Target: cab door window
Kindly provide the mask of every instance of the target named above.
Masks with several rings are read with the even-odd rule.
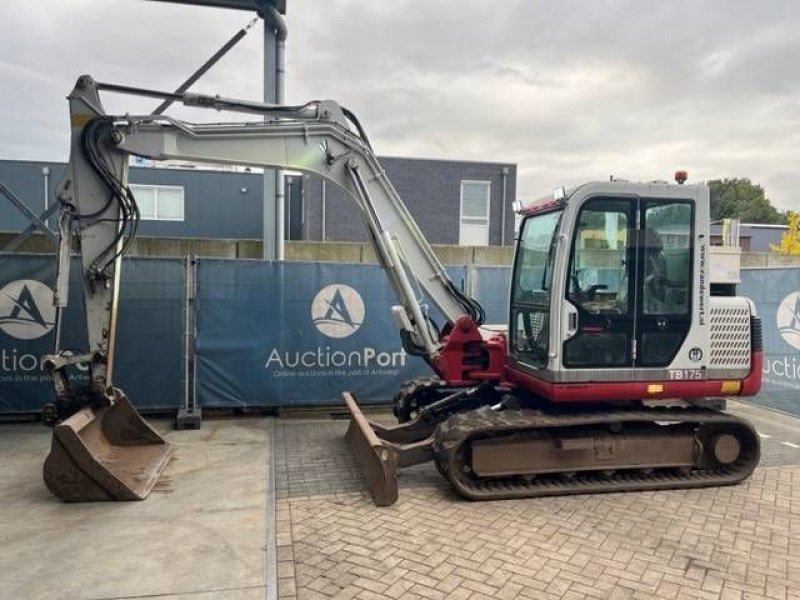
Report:
[[[639,257],[641,266],[639,287],[641,302],[637,317],[637,334],[639,351],[636,365],[652,367],[669,365],[678,351],[690,328],[692,269],[693,206],[690,201],[649,200],[643,203]]]
[[[683,315],[689,312],[689,296],[691,268],[691,236],[692,212],[690,204],[683,202],[648,203],[644,211],[644,225],[642,249],[643,273],[642,295],[643,299],[643,315]]]
[[[577,310],[577,331],[564,345],[564,364],[568,367],[614,367],[632,365],[633,313],[634,245],[631,240],[636,204],[635,200],[624,198],[595,198],[587,201],[580,210],[573,236],[568,275],[566,298]]]

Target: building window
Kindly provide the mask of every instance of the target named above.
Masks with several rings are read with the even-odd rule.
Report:
[[[460,223],[459,244],[464,245],[489,245],[490,205],[490,181],[461,181]]]
[[[180,186],[154,185],[132,184],[130,185],[140,212],[141,220],[184,221],[184,188]]]

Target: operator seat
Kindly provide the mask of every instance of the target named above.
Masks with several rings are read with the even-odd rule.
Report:
[[[669,282],[666,258],[663,251],[663,244],[660,234],[655,229],[647,227],[644,232],[644,265],[643,269],[644,281],[644,308],[646,313],[660,313],[664,311]]]

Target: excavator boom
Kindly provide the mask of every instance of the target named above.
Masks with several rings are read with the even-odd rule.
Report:
[[[172,94],[99,82],[82,75],[69,97],[72,138],[70,161],[57,195],[61,205],[60,230],[61,234],[55,300],[57,307],[57,333],[66,304],[70,250],[73,237],[78,241],[89,347],[81,354],[62,350],[58,333],[53,354],[44,358],[56,389],[56,402],[45,409],[45,418],[55,425],[52,450],[45,464],[45,480],[52,493],[68,501],[145,498],[172,456],[172,447],[146,423],[112,381],[121,259],[135,234],[140,214],[127,182],[129,157],[135,155],[157,160],[179,159],[202,163],[231,164],[297,170],[325,178],[343,189],[359,210],[380,263],[399,301],[392,310],[406,351],[426,358],[443,378],[457,381],[484,368],[471,362],[460,365],[450,353],[444,361],[441,351],[449,338],[457,345],[481,338],[476,327],[482,321],[482,308],[453,284],[379,164],[356,117],[333,101],[316,101],[298,106],[278,106],[197,94]],[[166,98],[191,106],[260,115],[262,122],[192,124],[161,115],[107,116],[98,97],[102,91]],[[458,322],[463,324],[458,334],[444,338],[428,314],[430,301],[446,316],[448,331]],[[90,382],[84,389],[72,389],[68,371],[79,363],[89,364]],[[502,351],[502,344],[496,343],[494,352]]]

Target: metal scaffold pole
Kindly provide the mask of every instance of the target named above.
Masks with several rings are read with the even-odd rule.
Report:
[[[264,53],[263,94],[265,103],[284,104],[284,55],[287,30],[283,17],[273,5],[267,3],[259,13],[264,22]],[[263,259],[268,260],[284,260],[285,220],[285,179],[283,171],[264,170],[263,239]]]

